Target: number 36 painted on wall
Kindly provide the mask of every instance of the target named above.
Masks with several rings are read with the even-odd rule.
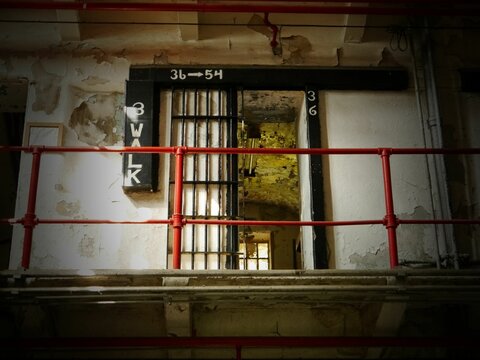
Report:
[[[316,116],[318,112],[317,111],[317,105],[316,103],[317,99],[317,95],[315,91],[311,90],[307,91],[307,98],[308,114],[312,116]],[[310,104],[313,102],[315,102],[315,104]]]

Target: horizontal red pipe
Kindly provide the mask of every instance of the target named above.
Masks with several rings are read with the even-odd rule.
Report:
[[[440,219],[428,220],[404,219],[404,220],[400,219],[397,219],[397,223],[400,224],[450,224],[473,225],[475,224],[480,225],[480,219],[476,220],[466,219],[458,219],[444,220]]]
[[[31,152],[35,149],[37,149],[41,152],[52,152],[56,153],[63,152],[78,152],[82,153],[87,152],[95,152],[118,153],[130,152],[135,153],[174,153],[176,148],[174,147],[156,147],[152,146],[134,147],[124,147],[120,146],[108,147],[71,147],[49,146],[31,146],[27,147],[21,146],[0,146],[0,152],[16,151],[20,151]]]
[[[480,148],[457,148],[453,149],[449,148],[212,148],[190,147],[182,147],[184,154],[300,154],[323,155],[379,155],[386,151],[393,155],[437,154],[452,155],[463,154],[472,155],[476,155],[480,154]],[[22,151],[31,152],[35,148],[42,152],[53,152],[57,153],[64,152],[96,152],[119,153],[168,153],[175,154],[177,147],[72,147],[64,147],[48,146],[34,147],[0,146],[0,152],[17,151]]]
[[[117,221],[113,220],[93,219],[74,219],[70,220],[66,219],[37,219],[37,224],[134,224],[132,225],[139,224],[164,224],[168,225],[172,223],[172,221],[168,219],[166,220],[158,220],[154,219],[146,220],[133,221],[127,220],[121,220]]]
[[[219,348],[232,347],[244,347],[265,348],[278,347],[282,348],[291,347],[310,347],[317,348],[340,347],[407,347],[448,348],[462,347],[474,348],[478,347],[478,339],[473,337],[341,337],[337,336],[327,337],[279,337],[140,337],[136,338],[128,337],[116,337],[66,338],[44,338],[0,339],[0,346],[4,349],[23,348],[104,348],[153,347],[186,348],[199,347],[215,347]]]
[[[312,5],[307,6],[278,4],[275,5],[211,3],[163,3],[145,2],[141,3],[121,2],[104,2],[98,3],[83,1],[85,2],[49,1],[1,1],[0,8],[29,9],[56,10],[101,11],[162,11],[166,12],[170,11],[181,12],[232,12],[253,13],[257,12],[266,13],[291,13],[314,14],[361,14],[384,15],[424,15],[447,16],[473,16],[479,14],[479,7],[456,7],[454,2],[448,2],[446,7],[432,6],[422,5],[424,6],[406,7],[391,6],[381,7],[355,6],[334,6]]]
[[[209,220],[205,219],[185,219],[183,223],[188,224],[218,225],[254,226],[338,226],[361,225],[380,225],[384,224],[384,220],[368,220],[346,221],[275,221],[253,220],[217,220],[213,219]]]
[[[465,154],[472,154],[470,155],[480,154],[480,148],[392,148],[388,149],[392,155],[398,155],[421,154],[442,154],[446,155]]]
[[[186,149],[186,153],[191,154],[274,154],[278,155],[283,154],[321,154],[364,155],[376,155],[380,152],[378,148],[338,148],[334,149],[320,148],[210,148],[188,147]]]
[[[278,221],[244,220],[191,219],[185,219],[184,224],[222,225],[251,226],[339,226],[362,225],[383,225],[386,220],[364,220],[342,221]],[[162,220],[160,219],[141,220],[137,221],[123,220],[83,219],[74,219],[70,220],[66,219],[37,219],[36,224],[128,224],[173,224],[171,219]],[[480,219],[476,220],[466,219],[453,219],[449,220],[437,219],[397,219],[397,224],[453,224],[476,225],[480,225]],[[22,219],[11,218],[7,219],[0,219],[0,223],[13,225],[22,223]]]

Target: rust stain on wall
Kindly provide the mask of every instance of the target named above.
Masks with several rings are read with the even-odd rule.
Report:
[[[36,61],[32,66],[32,70],[34,81],[33,83],[35,91],[35,100],[32,106],[32,111],[45,111],[46,114],[51,114],[57,107],[60,95],[60,89],[61,77],[47,72],[39,61]]]

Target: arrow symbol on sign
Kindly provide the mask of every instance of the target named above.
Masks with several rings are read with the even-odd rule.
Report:
[[[188,73],[186,74],[190,77],[194,76],[192,77],[202,77],[203,75],[203,73],[202,72],[199,72],[195,73]]]

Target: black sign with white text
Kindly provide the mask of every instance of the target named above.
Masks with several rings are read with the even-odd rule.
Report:
[[[180,67],[160,66],[151,67],[137,66],[130,69],[130,80],[146,80],[155,81],[167,88],[173,86],[192,87],[236,86],[252,90],[259,90],[263,89],[272,90],[276,89],[283,90],[304,90],[306,84],[318,90],[404,90],[408,88],[408,71],[404,68],[396,67],[392,68],[386,67],[291,67],[271,67],[265,66],[253,67],[249,66],[243,67],[225,67],[184,66]]]
[[[158,146],[159,132],[159,93],[153,81],[127,81],[126,86],[125,121],[125,146],[141,147],[142,146]],[[156,191],[158,184],[158,154],[142,153],[125,153],[123,156],[123,189],[126,191]]]

